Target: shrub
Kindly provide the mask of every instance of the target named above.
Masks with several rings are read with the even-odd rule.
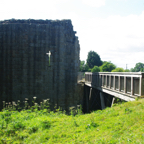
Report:
[[[94,66],[91,70],[91,72],[100,72],[100,68],[98,66]]]
[[[124,72],[124,69],[122,68],[118,68],[120,67],[117,68],[111,71],[114,72]]]

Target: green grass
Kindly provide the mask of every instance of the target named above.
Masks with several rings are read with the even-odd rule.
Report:
[[[28,110],[16,111],[3,110],[3,112],[0,112],[0,143],[3,144],[13,143],[17,144],[21,143],[28,144],[46,144],[44,143],[52,144],[56,143],[85,144],[118,144],[116,143],[124,144],[128,143],[133,144],[139,144],[144,143],[144,99],[143,99],[132,102],[128,102],[123,104],[117,105],[111,108],[107,108],[101,112],[101,110],[93,112],[90,114],[86,114],[68,115],[64,114],[58,110],[56,113],[47,111],[46,109],[39,110],[35,109]]]

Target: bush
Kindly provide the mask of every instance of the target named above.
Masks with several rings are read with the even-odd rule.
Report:
[[[101,72],[110,72],[116,68],[116,67],[113,63],[109,62],[104,62],[104,63],[100,68]]]
[[[94,66],[91,70],[91,72],[100,72],[100,68],[98,66]]]
[[[124,69],[122,68],[117,68],[113,70],[111,71],[113,72],[124,72]]]

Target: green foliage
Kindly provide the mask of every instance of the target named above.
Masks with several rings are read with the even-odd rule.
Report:
[[[91,71],[90,67],[87,72],[91,72]]]
[[[100,57],[96,52],[92,51],[90,51],[89,53],[88,51],[87,63],[90,69],[91,67],[91,69],[95,66],[101,66],[102,64],[101,58]]]
[[[138,71],[144,72],[144,63],[138,62],[140,63],[136,63],[135,67],[130,70],[133,72],[140,72]]]
[[[46,119],[42,120],[41,124],[43,129],[49,129],[51,125],[51,123],[45,118]]]
[[[102,61],[102,65],[106,63],[108,61]]]
[[[85,115],[81,113],[81,107],[77,105],[77,110],[75,107],[71,107],[71,115],[67,115],[59,112],[60,109],[55,113],[51,111],[49,112],[45,109],[41,109],[37,111],[31,109],[19,111],[15,110],[16,111],[3,110],[0,114],[0,143],[5,144],[9,143],[9,144],[13,143],[17,144],[18,143],[35,143],[33,144],[47,143],[51,144],[56,143],[91,143],[102,144],[100,143],[108,144],[127,143],[138,144],[144,142],[144,112],[143,114],[144,108],[144,99],[139,99],[136,101],[130,102],[126,102],[122,104],[117,105],[111,108],[106,108],[105,110],[101,110],[95,111],[89,114],[85,114]]]
[[[122,68],[118,68],[120,67],[117,68],[111,71],[114,72],[124,72],[124,69]]]
[[[82,72],[88,72],[89,67],[88,64],[85,64],[85,61],[80,61],[80,67],[79,71]]]
[[[100,68],[98,66],[94,66],[91,70],[91,72],[100,72]]]
[[[124,72],[131,72],[129,71],[131,70],[128,69],[124,70]]]
[[[85,65],[85,71],[86,73],[89,69],[89,67],[87,63]]]
[[[116,67],[113,63],[109,62],[104,62],[104,63],[100,68],[101,72],[110,72],[116,68]]]
[[[85,61],[80,61],[80,66],[79,70],[80,72],[84,72]]]
[[[135,69],[133,68],[130,69],[131,72],[135,72]]]

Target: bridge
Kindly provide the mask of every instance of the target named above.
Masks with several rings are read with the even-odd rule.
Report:
[[[102,72],[96,73],[86,72],[85,75],[85,97],[87,110],[85,111],[89,111],[93,106],[96,101],[99,101],[101,109],[103,109],[107,106],[112,106],[113,103],[115,98],[118,98],[125,101],[132,101],[136,99],[138,97],[142,97],[144,94],[144,73],[140,72]],[[99,95],[99,99],[98,97]]]

